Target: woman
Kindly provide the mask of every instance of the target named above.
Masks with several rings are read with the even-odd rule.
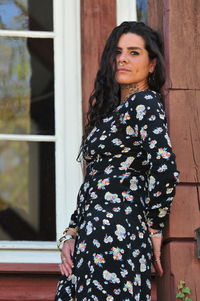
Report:
[[[151,285],[150,280],[152,259],[158,275],[162,276],[163,272],[160,260],[162,234],[174,195],[179,173],[176,167],[175,155],[172,151],[162,99],[160,91],[165,81],[163,54],[163,46],[158,33],[143,23],[139,22],[124,22],[119,26],[115,28],[108,39],[103,52],[100,66],[95,83],[94,91],[90,98],[90,106],[88,114],[88,122],[83,139],[81,151],[87,164],[86,175],[78,195],[77,208],[73,214],[69,225],[60,241],[62,263],[60,269],[63,276],[59,283],[55,300],[64,301],[68,300],[87,301],[91,300],[100,301],[137,300],[146,301],[151,299],[150,294]]]

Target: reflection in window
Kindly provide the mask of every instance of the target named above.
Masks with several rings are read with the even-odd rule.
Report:
[[[53,31],[53,0],[0,0],[0,29],[22,30],[47,31]]]
[[[55,240],[55,153],[55,147],[54,143],[48,142],[39,142],[0,141],[0,240],[47,240],[51,241]]]
[[[137,14],[137,20],[146,23],[144,24],[148,24],[148,0],[136,0]]]
[[[0,37],[0,123],[0,133],[9,134],[54,134],[54,79],[53,56],[53,40],[51,39],[12,38]]]

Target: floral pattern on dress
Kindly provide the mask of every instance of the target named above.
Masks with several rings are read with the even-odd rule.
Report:
[[[176,158],[173,152],[168,132],[167,122],[163,106],[160,100],[160,94],[150,90],[144,90],[131,95],[124,103],[120,105],[97,125],[93,129],[87,137],[84,149],[84,157],[87,163],[85,179],[79,190],[76,209],[72,215],[69,226],[78,228],[73,259],[74,266],[72,272],[68,277],[62,276],[57,288],[55,301],[71,301],[75,299],[79,301],[133,301],[151,301],[151,284],[150,280],[151,269],[152,246],[147,226],[157,229],[163,229],[170,211],[171,204],[176,190],[176,186],[179,181],[179,172],[176,166]]]

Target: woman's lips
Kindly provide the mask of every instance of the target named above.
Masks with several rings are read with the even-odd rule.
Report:
[[[128,69],[123,68],[119,68],[118,67],[117,72],[130,72],[130,70]]]

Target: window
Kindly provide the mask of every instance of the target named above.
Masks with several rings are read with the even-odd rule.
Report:
[[[77,191],[82,179],[82,173],[79,165],[76,161],[82,130],[80,63],[80,4],[78,0],[0,0],[0,78],[0,190],[0,262],[57,262],[58,258],[55,241],[68,223],[71,213],[75,208]]]
[[[144,24],[148,24],[148,0],[136,0],[137,14],[137,20],[146,23]]]

